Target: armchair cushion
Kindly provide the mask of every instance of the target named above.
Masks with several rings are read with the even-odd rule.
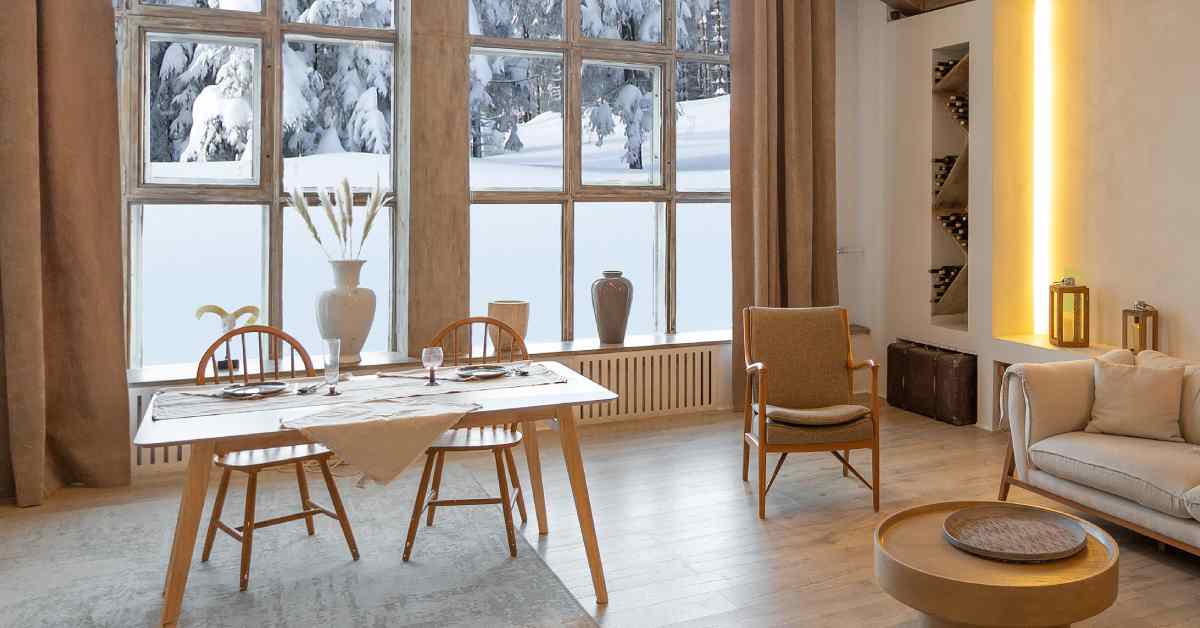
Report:
[[[1092,420],[1085,426],[1088,433],[1101,433],[1179,442],[1184,440],[1180,432],[1180,403],[1184,373],[1184,367],[1154,368],[1112,364],[1097,359],[1094,364],[1095,398],[1092,411]]]
[[[766,408],[766,414],[768,418],[778,423],[803,426],[828,426],[846,423],[870,414],[870,410],[864,406],[845,404],[818,408],[802,409],[782,407],[768,404]],[[757,416],[758,408],[756,404],[752,410]]]
[[[1128,499],[1148,508],[1179,518],[1191,518],[1185,496],[1200,485],[1200,447],[1183,443],[1079,432],[1070,432],[1045,439],[1030,447],[1030,457],[1039,469],[1054,476]]]
[[[871,440],[874,434],[872,420],[867,416],[852,421],[836,425],[822,426],[801,426],[784,423],[768,418],[766,443],[774,445],[784,444],[797,445],[812,445]],[[757,436],[758,421],[752,421],[752,429]]]

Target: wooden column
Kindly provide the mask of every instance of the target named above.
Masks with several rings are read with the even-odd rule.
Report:
[[[468,128],[467,91],[467,5],[463,2],[419,2],[412,4],[411,111],[410,178],[411,227],[409,243],[408,353],[416,355],[444,324],[469,314],[469,202],[467,134]]]

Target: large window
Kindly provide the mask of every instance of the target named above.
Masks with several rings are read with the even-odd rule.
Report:
[[[456,0],[467,3],[471,53],[468,60],[469,143],[471,195],[471,313],[483,314],[490,299],[521,298],[531,301],[530,340],[587,338],[596,336],[589,287],[603,270],[620,270],[635,284],[628,334],[729,329],[731,316],[729,104],[731,91],[729,47],[730,0]]]
[[[363,205],[376,184],[385,191],[395,189],[396,120],[398,0],[118,0],[124,131],[129,149],[123,151],[129,259],[127,280],[130,366],[195,362],[222,328],[216,317],[197,318],[197,308],[212,304],[230,312],[247,305],[259,308],[259,320],[295,334],[311,352],[320,353],[314,306],[318,292],[333,285],[326,258],[289,205],[287,193],[299,188],[312,206],[344,177],[350,180],[356,205]],[[378,218],[362,248],[365,265],[360,284],[377,292],[376,319],[364,348],[365,352],[397,349],[395,271],[403,222],[389,206]]]

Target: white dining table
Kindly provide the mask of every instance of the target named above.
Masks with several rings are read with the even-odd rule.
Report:
[[[178,621],[207,494],[215,455],[241,450],[311,443],[299,431],[280,427],[280,421],[319,412],[320,407],[265,410],[247,410],[197,417],[155,420],[153,399],[147,406],[134,439],[134,445],[145,447],[190,445],[190,455],[181,494],[179,512],[166,571],[161,626],[175,626]],[[557,362],[539,362],[567,379],[565,383],[513,388],[462,392],[445,395],[444,400],[478,404],[480,408],[464,416],[455,427],[469,427],[511,423],[521,423],[539,534],[546,535],[548,531],[536,425],[539,420],[555,419],[561,428],[560,441],[598,605],[607,603],[607,594],[573,410],[577,406],[615,399],[618,395]]]

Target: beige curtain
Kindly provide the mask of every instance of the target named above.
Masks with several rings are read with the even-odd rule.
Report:
[[[130,443],[124,357],[121,234],[114,25],[111,0],[6,0],[0,27],[0,199],[0,342],[0,494],[14,495],[19,505],[37,505],[59,485],[114,486],[130,482]]]
[[[750,305],[785,306],[793,307],[831,305],[838,302],[836,251],[835,40],[835,0],[747,0],[733,13],[733,45],[734,84],[732,108],[734,309],[735,331],[735,393],[741,395],[741,308]]]

